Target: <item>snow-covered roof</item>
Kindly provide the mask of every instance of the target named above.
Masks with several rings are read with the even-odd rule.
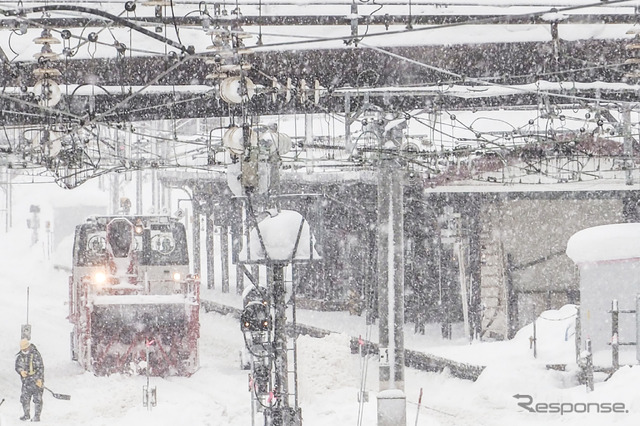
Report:
[[[640,223],[623,223],[619,224],[611,224],[588,228],[578,232],[568,240],[566,253],[574,262],[578,264],[619,260],[637,259],[640,260]]]

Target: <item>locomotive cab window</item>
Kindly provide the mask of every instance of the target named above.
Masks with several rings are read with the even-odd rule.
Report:
[[[173,265],[188,264],[188,256],[186,250],[186,234],[184,228],[181,224],[151,224],[150,228],[145,232],[148,245],[145,245],[144,263],[152,265]]]
[[[102,264],[106,256],[106,232],[92,225],[81,225],[76,231],[74,243],[74,260],[76,265],[81,266],[88,266]]]
[[[87,252],[94,254],[99,255],[103,254],[106,250],[106,233],[100,232],[88,236],[87,247]]]

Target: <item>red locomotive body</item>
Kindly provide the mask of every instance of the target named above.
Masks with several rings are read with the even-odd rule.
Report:
[[[70,321],[73,325],[71,340],[72,359],[76,360],[87,370],[99,375],[107,375],[113,373],[148,374],[158,376],[176,375],[187,376],[195,372],[198,366],[199,310],[199,281],[190,275],[185,227],[178,220],[164,216],[101,216],[91,218],[76,228],[73,252],[73,266],[70,281]]]

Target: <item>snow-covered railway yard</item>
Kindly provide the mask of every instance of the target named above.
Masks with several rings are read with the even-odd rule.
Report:
[[[26,322],[26,293],[30,293],[29,322],[33,328],[33,341],[43,354],[46,367],[46,385],[54,391],[72,395],[71,401],[59,401],[46,394],[42,422],[48,425],[172,425],[176,424],[211,425],[251,425],[251,416],[247,371],[240,369],[238,354],[244,343],[238,321],[233,316],[202,312],[201,316],[200,369],[191,377],[151,378],[151,386],[157,387],[158,405],[149,410],[142,406],[143,376],[113,375],[101,378],[83,371],[69,356],[69,324],[67,320],[67,272],[55,268],[38,244],[30,248],[26,230],[15,230],[0,242],[1,278],[4,294],[0,302],[0,337],[4,343],[0,351],[0,396],[6,400],[0,407],[0,418],[3,425],[20,424],[19,379],[12,366],[17,351],[21,325]],[[640,396],[634,389],[640,375],[640,369],[624,367],[605,382],[599,376],[593,393],[577,382],[575,371],[558,372],[545,369],[545,364],[570,362],[573,355],[572,339],[564,339],[571,323],[572,307],[568,306],[559,311],[544,312],[538,324],[538,358],[534,359],[529,345],[530,327],[523,329],[512,341],[468,344],[458,339],[442,342],[432,328],[424,335],[414,335],[409,324],[406,333],[407,347],[487,367],[476,382],[454,378],[446,372],[430,373],[409,368],[406,372],[407,423],[422,425],[581,424],[635,424],[640,418]],[[366,332],[364,318],[343,313],[301,311],[298,317],[300,322],[337,331],[324,338],[300,336],[298,342],[299,395],[304,425],[357,424],[359,408],[357,396],[360,389],[362,366],[368,361],[365,387],[370,399],[363,405],[362,424],[376,423],[377,357],[360,358],[349,350],[350,335]],[[538,411],[533,413],[520,406],[514,395],[529,395]],[[605,413],[602,404],[624,403],[624,413]],[[231,301],[235,295],[217,295],[218,299]],[[216,297],[215,292],[204,291],[203,297]],[[563,413],[553,412],[553,407],[563,407]],[[420,407],[417,401],[422,388],[423,396]]]
[[[25,333],[44,356],[46,390],[42,423],[46,425],[224,425],[241,426],[378,425],[636,425],[640,420],[640,348],[640,302],[629,310],[640,288],[640,210],[637,97],[640,79],[639,1],[447,0],[434,2],[410,0],[240,0],[213,3],[91,0],[84,3],[0,2],[0,65],[0,260],[0,426],[21,424],[20,380],[13,363]],[[296,309],[297,324],[321,332],[287,336],[285,289],[294,281],[301,299],[325,306],[377,309],[380,322],[366,325],[365,313]],[[238,295],[239,275],[265,284],[266,291]],[[594,389],[583,384],[591,354],[597,367]],[[381,352],[353,353],[359,337]],[[236,315],[210,312],[207,302],[236,309]],[[182,373],[149,378],[133,370]],[[294,261],[302,265],[289,280],[283,276]],[[425,357],[450,366],[434,372]],[[424,334],[415,332],[413,321],[428,321]],[[258,348],[248,371],[243,355]],[[586,230],[587,234],[569,249],[568,240]],[[403,421],[380,421],[386,414],[402,415]],[[608,248],[592,237],[596,227]],[[596,256],[582,257],[590,244]],[[453,321],[453,336],[442,338]]]

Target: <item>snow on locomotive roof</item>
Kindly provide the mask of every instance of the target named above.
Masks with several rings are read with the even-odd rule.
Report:
[[[575,263],[580,264],[619,260],[640,259],[640,223],[621,223],[593,227],[582,230],[574,234],[568,241],[567,246],[566,253]]]

